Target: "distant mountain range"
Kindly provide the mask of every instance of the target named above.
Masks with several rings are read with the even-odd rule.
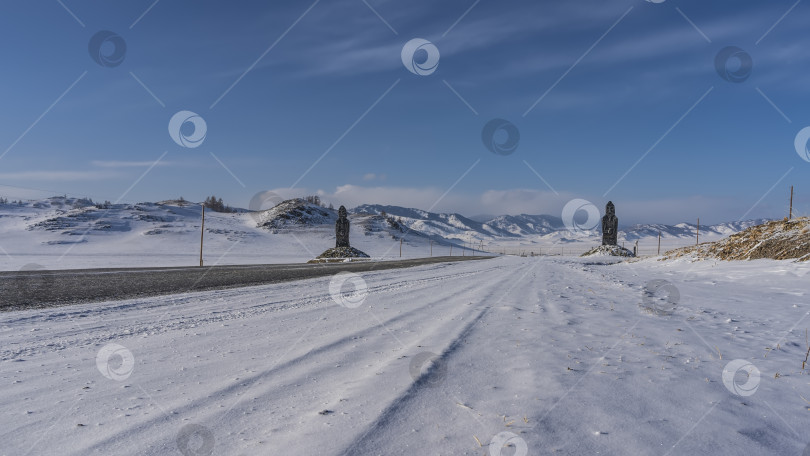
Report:
[[[448,239],[465,239],[470,236],[480,239],[546,238],[560,242],[567,242],[582,238],[601,234],[601,227],[581,233],[573,233],[568,230],[560,217],[548,215],[501,215],[486,219],[479,217],[475,220],[458,214],[433,213],[421,210],[381,205],[362,205],[350,210],[356,214],[385,214],[398,220],[404,225],[412,230],[428,235],[442,237]],[[620,229],[620,237],[627,241],[651,237],[657,237],[659,233],[665,238],[694,238],[697,228],[696,224],[682,223],[675,225],[653,224],[639,224]],[[765,223],[766,219],[730,222],[699,227],[701,234],[710,237],[722,237],[741,231],[751,226]]]

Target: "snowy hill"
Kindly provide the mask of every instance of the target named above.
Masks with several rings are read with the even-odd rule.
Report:
[[[574,232],[567,230],[560,217],[549,215],[504,215],[483,219],[478,217],[474,220],[458,214],[434,213],[418,209],[379,205],[362,205],[352,209],[353,213],[372,214],[385,214],[409,230],[409,236],[419,233],[434,239],[439,238],[462,245],[473,246],[492,252],[520,254],[541,254],[546,253],[579,255],[601,243],[601,230],[599,226],[590,231]],[[658,235],[661,234],[661,251],[692,245],[696,240],[697,226],[688,222],[675,225],[655,224],[634,225],[620,228],[619,243],[631,248],[638,241],[641,255],[656,254],[658,250]],[[724,223],[700,227],[700,240],[713,241],[765,222],[765,220],[751,220]]]
[[[395,206],[373,205],[361,205],[352,210],[357,213],[386,214],[402,220],[406,225],[414,230],[428,232],[448,238],[460,238],[459,235],[465,235],[474,234],[479,238],[514,237],[533,235],[543,235],[565,229],[563,222],[559,217],[544,215],[505,215],[497,216],[487,220],[479,221],[454,213],[433,213],[417,209],[405,208]]]
[[[393,217],[396,221],[412,231],[421,233],[428,236],[439,237],[447,239],[461,239],[465,236],[473,233],[481,235],[490,236],[484,224],[454,213],[450,214],[426,212],[422,210],[395,206],[375,205],[362,205],[353,209],[352,213],[383,215],[387,217]]]
[[[632,240],[648,237],[656,237],[660,231],[662,236],[669,237],[694,238],[698,228],[696,224],[685,223],[674,225],[652,224],[634,225],[623,230],[625,234],[625,239]],[[762,224],[768,221],[767,219],[755,219],[757,220],[738,221],[706,226],[700,225],[700,236],[727,236],[741,231],[756,225]]]
[[[494,231],[503,232],[507,232],[513,235],[521,236],[534,235],[544,235],[555,231],[564,230],[565,227],[561,218],[548,215],[533,215],[521,214],[516,216],[508,215],[501,215],[484,222],[485,226],[490,228]]]
[[[664,259],[671,259],[683,257],[695,259],[750,260],[766,258],[779,260],[794,259],[798,261],[810,261],[810,218],[802,217],[789,220],[777,220],[754,226],[716,242],[702,243],[696,246],[686,247],[668,252]]]
[[[192,265],[199,264],[201,205],[183,200],[119,204],[98,204],[89,200],[65,197],[53,197],[40,200],[0,204],[0,270],[15,270],[27,265],[54,268]],[[399,241],[403,239],[402,257],[428,257],[432,244],[436,255],[450,254],[450,245],[455,247],[454,254],[472,254],[461,250],[466,248],[500,253],[578,255],[601,243],[599,229],[578,233],[567,231],[559,217],[547,215],[501,215],[481,222],[458,214],[436,213],[398,206],[362,205],[349,211],[352,244],[374,257],[399,258]],[[239,209],[231,213],[206,212],[204,250],[205,264],[305,262],[334,244],[334,225],[338,211],[298,199],[284,201],[270,209],[256,212]],[[638,244],[642,254],[657,254],[657,233],[662,232],[662,252],[695,243],[695,225],[685,223],[677,225],[635,225],[619,232],[620,243]],[[761,222],[747,221],[701,227],[701,241],[714,241]]]
[[[282,202],[274,207],[267,210],[252,214],[259,226],[273,230],[284,229],[292,229],[303,226],[312,226],[328,224],[333,225],[338,217],[337,212],[333,209],[328,209],[305,201],[301,199],[290,199]]]
[[[194,266],[199,264],[200,246],[201,204],[181,200],[128,204],[99,204],[88,200],[66,197],[52,197],[47,199],[0,204],[0,270],[152,266]],[[286,201],[266,211],[255,212],[238,209],[234,212],[223,213],[206,210],[203,249],[204,264],[304,263],[335,244],[334,229],[337,211],[296,199]],[[402,258],[429,257],[432,240],[436,256],[449,254],[449,243],[440,238],[431,239],[419,232],[411,231],[393,220],[374,215],[352,213],[349,217],[352,225],[351,244],[377,258],[400,258],[400,238],[405,237],[402,248]]]

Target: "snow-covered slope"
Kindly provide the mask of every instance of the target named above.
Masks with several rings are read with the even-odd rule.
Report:
[[[664,258],[669,259],[684,257],[698,259],[747,260],[768,258],[780,260],[793,259],[800,261],[810,261],[810,218],[801,217],[790,220],[780,220],[754,226],[716,242],[704,243],[694,246],[674,250],[667,253]]]
[[[626,240],[633,240],[648,237],[655,237],[660,232],[663,237],[676,238],[694,238],[698,228],[697,224],[685,223],[674,225],[652,224],[634,225],[626,228],[622,231]],[[767,222],[767,219],[755,219],[757,220],[737,221],[705,226],[703,225],[699,226],[701,236],[727,236],[757,225]]]
[[[600,227],[585,233],[572,233],[567,230],[561,218],[549,215],[503,215],[482,221],[476,221],[458,214],[433,213],[417,209],[378,205],[361,205],[352,210],[357,213],[386,214],[402,222],[406,226],[417,231],[421,231],[451,239],[464,239],[469,236],[479,239],[516,238],[547,238],[563,242],[585,236],[599,235]],[[696,224],[682,223],[676,225],[654,224],[639,224],[620,228],[620,239],[628,241],[644,238],[658,237],[659,231],[664,238],[694,238],[697,228]],[[738,232],[751,226],[763,223],[765,219],[724,223],[700,227],[701,236],[725,236]]]
[[[565,226],[560,218],[548,215],[533,215],[521,214],[516,216],[506,215],[495,217],[488,221],[484,222],[484,226],[495,232],[505,232],[519,236],[544,235],[555,231],[564,230]]]
[[[57,269],[96,267],[168,266],[199,265],[201,209],[199,204],[176,200],[152,203],[97,205],[73,198],[55,197],[39,201],[0,205],[0,270],[17,270],[23,267]],[[306,262],[335,244],[334,231],[336,211],[299,201],[290,201],[277,208],[262,212],[219,213],[206,210],[203,251],[205,264],[294,263]],[[352,215],[351,244],[377,258],[399,258],[399,238],[407,231],[365,216]],[[402,256],[406,258],[429,256],[430,252],[429,240],[424,236],[409,235],[403,245]],[[448,254],[440,245],[434,245],[435,254]]]
[[[458,214],[433,213],[417,209],[404,208],[396,206],[372,205],[362,205],[353,209],[353,213],[383,215],[392,218],[410,230],[420,232],[426,235],[451,239],[462,239],[472,233],[489,237],[493,235],[511,235],[507,232],[491,233],[485,228],[484,224],[470,219]]]
[[[54,197],[20,204],[0,204],[0,270],[15,270],[29,264],[49,268],[108,267],[191,265],[199,263],[200,205],[181,200],[127,204],[98,204],[77,198]],[[364,205],[350,210],[352,244],[374,257],[399,257],[399,239],[403,239],[403,257],[429,256],[431,243],[436,255],[449,254],[451,243],[460,255],[465,248],[501,253],[580,254],[601,243],[599,229],[581,233],[568,231],[558,217],[543,215],[500,216],[481,222],[456,214],[437,213],[394,206]],[[234,213],[206,212],[204,250],[206,264],[270,263],[307,261],[334,244],[334,225],[337,211],[294,198],[261,212],[238,210]],[[673,225],[636,225],[620,232],[619,240],[629,248],[638,240],[642,254],[656,253],[658,232],[662,233],[662,251],[694,243],[695,227],[689,224]],[[748,221],[701,227],[701,240],[713,241],[758,222]]]
[[[338,218],[337,211],[307,202],[301,199],[292,199],[284,201],[272,208],[251,215],[257,222],[260,227],[272,230],[295,229],[302,227],[322,225],[328,224],[333,225]]]

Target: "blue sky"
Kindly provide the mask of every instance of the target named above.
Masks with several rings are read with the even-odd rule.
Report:
[[[787,213],[789,185],[796,185],[796,212],[810,214],[810,162],[801,159],[793,144],[798,131],[810,125],[810,86],[805,82],[810,66],[810,5],[792,0],[730,1],[578,1],[454,0],[438,1],[348,0],[237,2],[151,0],[124,2],[46,0],[2,2],[3,64],[0,68],[0,193],[9,197],[44,196],[55,192],[115,201],[153,201],[181,196],[196,201],[214,193],[230,204],[245,207],[255,193],[270,189],[286,197],[319,192],[326,201],[353,206],[363,203],[392,204],[466,214],[543,213],[558,215],[568,200],[581,197],[601,207],[612,199],[623,222],[672,223],[697,219],[710,223],[756,217],[781,217]],[[178,111],[192,111],[204,119],[208,132],[198,148],[177,145],[168,132],[169,119]],[[434,73],[417,76],[403,66],[402,47],[415,37],[431,42],[441,54]],[[510,155],[495,155],[484,146],[481,129],[494,118],[510,121],[521,134],[517,149]],[[123,63],[105,68],[92,59],[87,45],[99,31],[111,31],[127,43]],[[726,46],[740,47],[754,64],[745,82],[724,81],[715,68],[715,57]],[[102,56],[114,49],[107,43]]]

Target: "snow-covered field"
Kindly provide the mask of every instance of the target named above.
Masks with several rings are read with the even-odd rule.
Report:
[[[0,402],[3,411],[0,438],[1,454],[89,454],[480,455],[595,454],[618,455],[801,455],[810,441],[807,428],[810,405],[810,369],[801,369],[807,350],[805,331],[810,325],[810,265],[766,260],[747,262],[660,262],[653,260],[609,265],[583,259],[502,257],[492,260],[373,272],[347,279],[360,289],[340,288],[342,276],[256,287],[0,314]],[[654,299],[644,288],[660,288]]]
[[[94,268],[152,266],[189,266],[199,264],[201,206],[187,202],[167,201],[157,203],[115,204],[102,208],[77,198],[53,197],[19,204],[0,204],[0,270]],[[560,219],[545,215],[502,216],[482,224],[455,214],[439,214],[390,206],[365,206],[350,213],[352,245],[377,259],[400,259],[400,238],[404,237],[401,258],[420,258],[432,255],[471,255],[474,248],[495,254],[577,256],[601,244],[601,234],[596,230],[576,232],[567,230]],[[274,209],[261,212],[221,213],[206,211],[203,253],[205,264],[253,264],[306,262],[334,245],[335,211],[306,203],[301,208],[329,214],[324,217],[317,214],[302,217]],[[696,227],[685,223],[677,225],[636,225],[620,232],[619,243],[631,250],[637,240],[640,255],[656,255],[658,251],[658,234],[662,233],[661,252],[694,244]],[[744,221],[701,227],[700,241],[715,241],[753,225],[758,221]],[[260,225],[274,218],[282,230]],[[382,213],[397,225],[386,222]]]
[[[132,205],[115,205],[109,209],[90,207],[72,209],[75,199],[51,198],[43,201],[27,202],[25,206],[5,205],[0,208],[0,270],[39,269],[63,269],[153,266],[193,266],[199,264],[200,244],[200,206],[151,203]],[[314,258],[328,248],[335,246],[334,222],[275,232],[257,226],[258,215],[246,213],[220,213],[207,211],[203,247],[205,265],[289,263],[303,263]],[[379,259],[400,259],[400,243],[384,230],[365,231],[355,217],[351,234],[352,245]],[[409,235],[403,245],[402,258],[419,258],[431,255],[429,239]],[[450,245],[433,244],[433,252],[436,256],[450,254]],[[455,248],[453,255],[461,255],[460,249]]]

